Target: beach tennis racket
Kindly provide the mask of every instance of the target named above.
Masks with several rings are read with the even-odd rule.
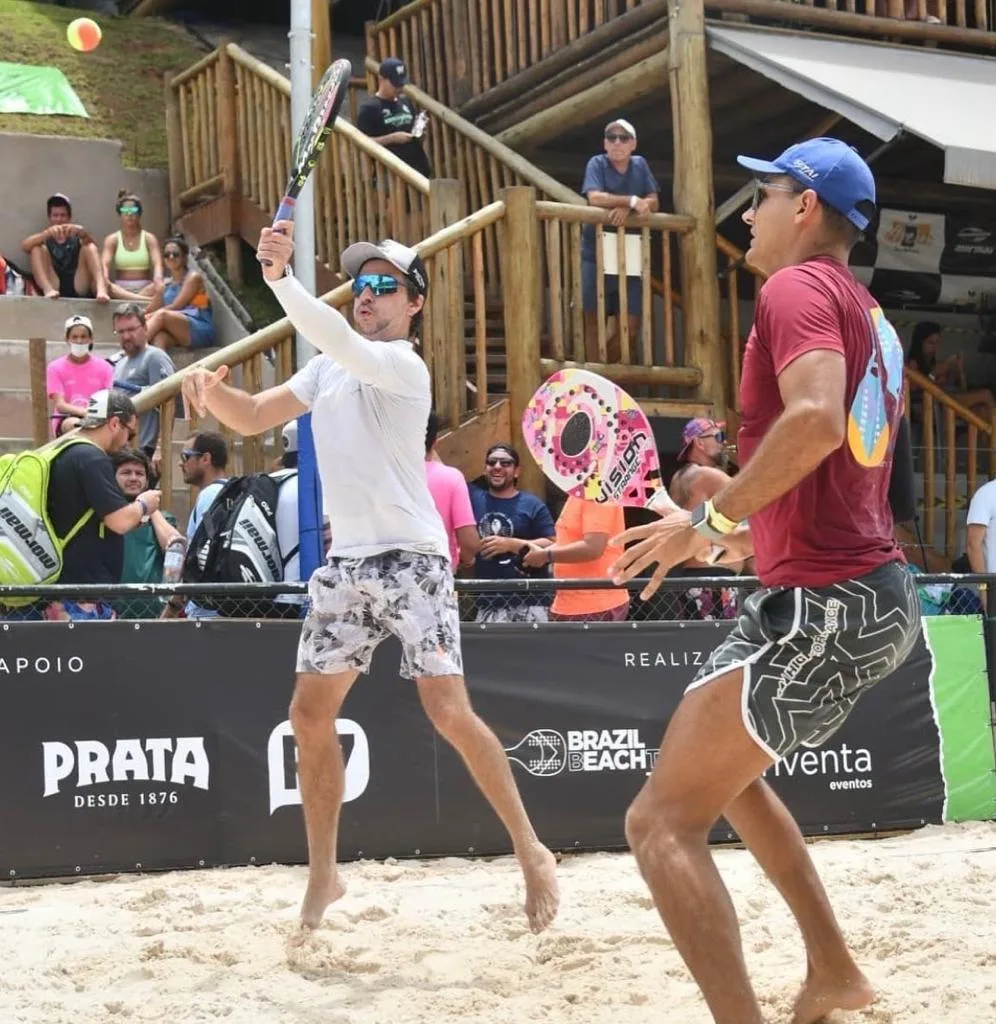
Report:
[[[338,59],[327,69],[313,95],[303,123],[295,140],[292,155],[292,165],[284,195],[279,204],[274,221],[293,219],[296,201],[321,155],[347,93],[352,71],[351,62],[345,59]]]
[[[652,510],[662,516],[679,509],[662,484],[659,460],[650,423],[634,399],[617,385],[597,374],[579,369],[564,369],[552,375],[535,393],[523,414],[523,431],[526,445],[547,477],[567,494],[584,500]],[[706,561],[713,562],[723,551],[714,545]]]

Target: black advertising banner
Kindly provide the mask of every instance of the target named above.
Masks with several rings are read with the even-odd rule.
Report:
[[[276,861],[301,864],[306,858],[294,743],[287,717],[298,628],[294,623],[229,621],[200,623],[7,623],[0,634],[0,676],[4,713],[0,723],[0,867],[11,877]],[[622,846],[624,811],[653,766],[664,729],[686,686],[729,626],[709,623],[624,624],[466,628],[463,647],[474,707],[498,734],[539,835],[557,849],[589,849]],[[508,852],[508,839],[455,753],[436,736],[421,710],[414,685],[397,677],[399,648],[388,642],[376,653],[370,677],[354,685],[337,723],[346,763],[346,799],[339,827],[342,858]],[[864,697],[845,725],[822,749],[793,753],[768,774],[808,834],[867,831],[943,820],[945,788],[939,761],[940,740],[931,699],[929,652],[921,644],[903,668]],[[986,693],[985,678],[963,683]]]
[[[624,845],[623,814],[654,764],[664,729],[684,690],[730,626],[711,623],[676,623],[657,628],[620,625],[585,632],[567,624],[501,635],[495,630],[467,637],[465,645],[468,679],[477,712],[497,731],[509,755],[527,807],[543,838],[562,848]],[[843,727],[823,748],[793,752],[768,773],[768,779],[808,834],[844,833],[941,821],[945,789],[939,763],[939,734],[933,718],[928,684],[930,657],[922,640],[901,670],[866,694]],[[449,795],[468,808],[477,807],[448,750],[442,755],[440,777],[445,806]],[[478,848],[492,849],[501,839],[485,806],[477,816],[465,815],[462,827],[476,829]],[[715,831],[715,839],[730,837],[725,824]]]

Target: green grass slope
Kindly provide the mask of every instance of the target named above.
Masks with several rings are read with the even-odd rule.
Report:
[[[97,18],[103,33],[102,43],[90,54],[72,50],[65,35],[68,24],[78,16],[93,16],[91,12],[20,0],[0,0],[0,36],[4,43],[2,62],[56,67],[63,71],[91,117],[0,114],[0,131],[45,135],[115,139],[123,142],[125,163],[132,167],[167,168],[163,82],[165,72],[178,72],[201,58],[205,51],[180,27],[156,18]]]

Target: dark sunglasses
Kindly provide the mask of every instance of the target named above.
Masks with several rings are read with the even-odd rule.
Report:
[[[163,254],[165,259],[177,258],[181,257],[182,253],[178,250],[164,250]]]
[[[397,293],[400,286],[398,280],[390,275],[382,274],[360,275],[352,281],[352,288],[354,296],[359,297],[368,286],[376,297]]]
[[[605,135],[605,139],[614,142],[625,142],[630,141],[632,137],[627,134],[610,133]]]
[[[800,189],[790,184],[772,183],[755,179],[753,182],[753,193],[751,207],[752,212],[756,212],[764,199],[768,190],[773,190],[791,193],[801,193]]]
[[[204,454],[196,450],[190,449],[183,449],[181,452],[181,461],[185,461],[191,458],[199,457]]]
[[[725,441],[725,433],[722,431],[718,431],[716,432],[705,435],[701,435],[702,439],[709,438],[715,438],[719,444],[723,444]]]
[[[515,461],[509,458],[491,457],[486,460],[486,467],[495,467],[497,466],[506,467],[515,466]]]

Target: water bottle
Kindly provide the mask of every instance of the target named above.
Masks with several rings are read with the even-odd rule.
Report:
[[[167,583],[176,583],[181,581],[187,545],[186,538],[178,537],[167,546],[164,556],[164,564],[162,582]]]

